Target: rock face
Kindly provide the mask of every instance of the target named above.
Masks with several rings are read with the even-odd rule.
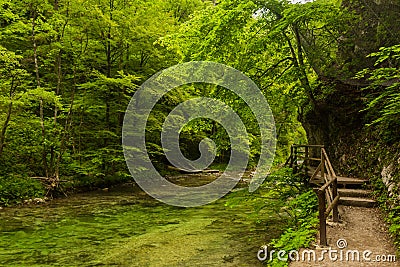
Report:
[[[367,58],[366,56],[376,51],[381,47],[391,46],[399,43],[400,37],[400,1],[396,0],[343,0],[342,5],[351,11],[360,16],[360,18],[355,18],[354,23],[346,34],[345,33],[339,41],[338,58],[338,63],[343,69],[343,75],[352,77],[357,72],[365,68],[373,66],[374,62],[372,58]]]
[[[378,51],[381,46],[390,46],[400,43],[400,0],[343,0],[342,5],[360,16],[338,42],[338,49],[336,66],[339,70],[337,77],[319,77],[323,85],[315,90],[317,102],[313,108],[307,107],[308,112],[301,115],[300,119],[306,132],[310,144],[325,144],[328,153],[339,174],[364,178],[380,179],[392,194],[399,194],[400,176],[400,144],[386,143],[381,137],[381,132],[377,129],[365,126],[369,121],[366,112],[361,111],[366,107],[362,87],[366,85],[366,81],[357,81],[349,79],[362,69],[375,65],[373,59],[366,57],[371,53]],[[328,95],[323,93],[324,88],[330,88]]]

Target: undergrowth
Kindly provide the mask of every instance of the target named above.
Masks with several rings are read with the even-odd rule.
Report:
[[[315,240],[315,236],[317,232],[318,218],[318,202],[315,193],[303,183],[303,177],[299,175],[294,175],[291,168],[282,168],[275,171],[267,177],[265,181],[257,191],[253,193],[246,192],[247,190],[236,192],[235,196],[231,198],[227,201],[227,205],[236,205],[245,201],[247,205],[254,207],[254,212],[252,215],[260,218],[274,216],[280,217],[282,222],[281,229],[281,235],[276,238],[271,240],[267,246],[269,251],[274,250],[276,251],[283,250],[287,252],[309,246],[311,242]],[[267,266],[288,266],[288,255],[283,255],[284,261],[278,259],[276,253],[272,259],[266,259],[263,263]]]
[[[21,203],[25,199],[37,197],[43,197],[45,192],[43,187],[39,181],[34,180],[30,178],[26,178],[17,176],[11,177],[0,177],[0,206],[7,206]]]
[[[378,202],[382,210],[386,213],[385,220],[389,225],[389,234],[393,237],[395,245],[399,255],[400,253],[400,196],[395,194],[389,195],[386,187],[383,183],[381,179],[373,179],[372,183],[374,190],[373,194],[375,198]]]
[[[288,202],[287,207],[292,213],[288,225],[289,226],[278,239],[272,240],[268,246],[270,250],[281,251],[285,251],[286,253],[278,258],[276,254],[272,254],[273,258],[268,258],[266,265],[271,267],[288,266],[288,252],[295,250],[297,251],[301,248],[310,247],[311,242],[315,240],[315,236],[317,232],[318,219],[317,214],[318,205],[316,196],[313,191],[310,190],[300,194]]]

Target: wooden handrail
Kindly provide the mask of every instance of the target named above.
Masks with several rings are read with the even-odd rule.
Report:
[[[315,171],[312,175],[310,179],[310,181],[314,180],[316,177],[318,173],[321,169],[322,163],[320,163]]]
[[[327,154],[324,148],[321,150],[327,160],[327,164],[328,164],[330,171],[331,169],[332,175],[336,177],[336,175],[331,163],[328,156],[327,155]]]
[[[336,182],[334,181],[338,179],[335,177],[334,179],[330,180],[324,184],[324,185],[319,188],[320,191],[324,191],[334,182]]]
[[[315,161],[319,161],[322,159],[318,158],[315,158],[303,156],[297,156],[297,158],[311,160]]]
[[[321,176],[326,183],[317,189],[318,193],[320,229],[320,246],[327,246],[326,227],[326,219],[332,211],[333,222],[339,222],[338,204],[340,199],[337,189],[337,177],[327,154],[324,148],[321,148],[321,168],[316,170],[313,176],[316,177],[318,172],[321,172]],[[328,206],[324,203],[328,200]]]
[[[325,217],[328,217],[330,213],[333,209],[335,206],[336,205],[337,205],[340,199],[341,198],[337,195],[332,202],[331,205],[329,205],[326,209],[325,213]]]
[[[290,154],[289,158],[285,161],[285,166],[290,166],[294,171],[296,173],[300,170],[302,170],[302,166],[305,166],[304,170],[306,171],[308,165],[313,162],[317,162],[321,161],[320,157],[315,157],[318,155],[315,153],[311,153],[312,149],[321,149],[325,146],[321,145],[309,145],[295,144],[291,146]],[[297,160],[299,160],[304,163],[300,165],[299,165]]]
[[[322,148],[325,146],[323,145],[307,145],[295,144],[291,146],[296,147],[315,147]]]
[[[291,148],[291,154],[285,164],[290,164],[290,165],[296,173],[299,169],[297,159],[304,159],[303,164],[307,173],[308,166],[311,161],[321,161],[308,182],[312,182],[319,174],[324,184],[318,188],[314,189],[318,196],[320,231],[320,246],[327,246],[326,227],[326,219],[332,211],[333,222],[339,222],[338,204],[340,199],[337,189],[337,177],[325,149],[324,145],[293,145]],[[320,149],[320,158],[315,158],[315,155],[310,155],[310,149]],[[304,152],[299,150],[299,148],[305,148]]]

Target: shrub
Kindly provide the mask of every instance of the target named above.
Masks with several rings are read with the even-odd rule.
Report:
[[[21,203],[25,199],[37,197],[43,197],[45,192],[43,187],[39,181],[34,180],[30,178],[26,178],[15,176],[11,176],[9,177],[0,177],[0,205],[6,205]]]

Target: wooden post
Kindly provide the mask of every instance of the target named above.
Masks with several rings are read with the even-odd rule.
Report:
[[[323,151],[323,148],[321,148],[321,176],[323,183],[327,182],[325,180],[325,159]]]
[[[319,210],[320,231],[320,245],[323,246],[327,246],[326,228],[325,207],[325,190],[318,190],[318,194]]]
[[[339,221],[338,204],[335,204],[333,207],[333,222],[337,222]],[[333,186],[333,199],[335,199],[336,198],[338,194],[337,189],[337,177],[334,177],[335,181],[334,179]]]
[[[305,172],[306,177],[307,175],[309,163],[309,148],[307,145],[305,148],[305,158],[304,160]]]

